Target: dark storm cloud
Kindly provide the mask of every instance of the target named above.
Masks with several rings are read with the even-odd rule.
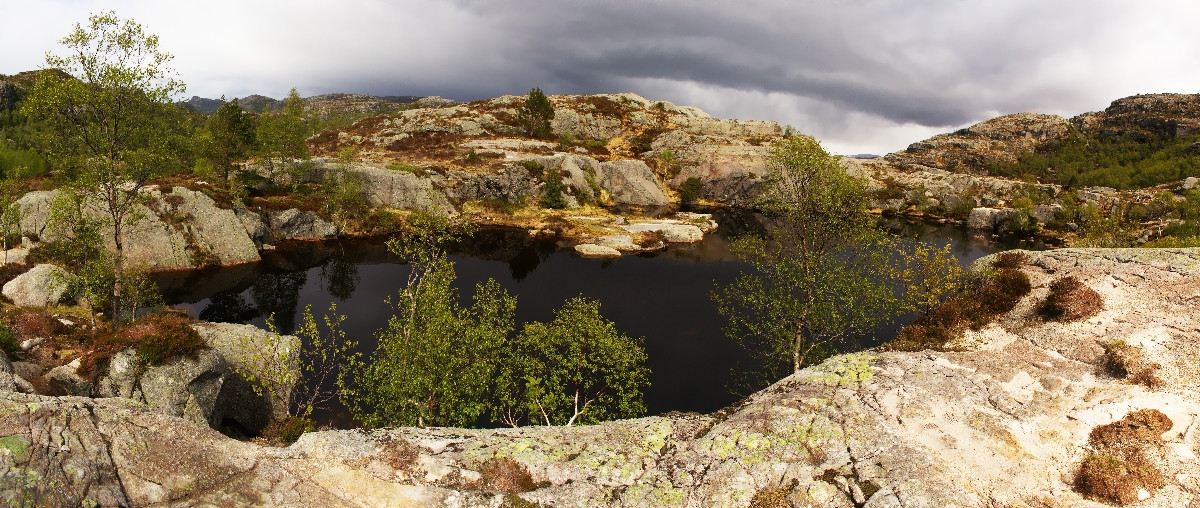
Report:
[[[146,24],[177,57],[176,64],[193,93],[210,97],[259,93],[279,97],[295,85],[304,96],[335,91],[386,95],[441,95],[463,101],[524,92],[537,85],[549,93],[602,93],[631,91],[653,99],[697,106],[716,116],[767,119],[793,124],[840,151],[889,152],[926,136],[1005,113],[1036,111],[1069,115],[1104,107],[1110,100],[1140,92],[1196,92],[1200,69],[1191,65],[1200,35],[1190,24],[1200,12],[1200,3],[1190,1],[1046,0],[971,1],[967,0],[538,1],[532,0],[433,2],[366,0],[295,0],[290,2],[210,0],[204,10],[148,0],[13,2],[0,23],[0,73],[35,68],[45,50],[90,12],[106,7]]]

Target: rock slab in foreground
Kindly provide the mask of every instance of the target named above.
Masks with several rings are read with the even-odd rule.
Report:
[[[377,431],[331,431],[308,434],[288,449],[273,449],[230,440],[205,427],[114,399],[53,398],[11,393],[0,394],[1,496],[55,505],[75,505],[86,499],[104,504],[201,506],[497,506],[522,500],[549,506],[747,506],[770,495],[796,506],[844,507],[1043,506],[1102,507],[1072,491],[1070,482],[1091,428],[1117,420],[1133,409],[1158,409],[1175,423],[1165,434],[1159,465],[1167,484],[1137,507],[1191,506],[1200,501],[1200,437],[1195,430],[1200,409],[1200,312],[1200,250],[1115,250],[1034,252],[1025,268],[1035,288],[1012,312],[967,338],[965,352],[878,353],[840,356],[781,381],[728,410],[709,415],[668,415],[585,427],[482,430],[401,428]],[[1064,324],[1033,319],[1033,309],[1047,293],[1050,281],[1070,273],[1103,296],[1105,309],[1086,321]],[[1140,348],[1147,361],[1159,362],[1167,386],[1154,392],[1100,373],[1101,343],[1119,339]],[[498,493],[497,484],[522,492]]]

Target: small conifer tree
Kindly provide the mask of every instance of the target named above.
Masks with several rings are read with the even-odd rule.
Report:
[[[550,124],[555,115],[554,108],[540,88],[533,88],[529,93],[524,105],[518,111],[518,120],[527,135],[537,138],[549,138],[551,134],[551,128]]]

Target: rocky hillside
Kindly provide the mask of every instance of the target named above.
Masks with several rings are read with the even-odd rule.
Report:
[[[1024,269],[1035,289],[1011,312],[964,339],[959,352],[878,352],[840,356],[783,380],[728,409],[710,415],[672,414],[585,427],[482,430],[400,428],[374,431],[311,432],[286,449],[230,440],[205,426],[160,413],[130,401],[0,393],[0,497],[32,505],[237,506],[760,506],[883,507],[1106,506],[1081,494],[1080,465],[1092,453],[1136,454],[1141,468],[1136,476],[1108,477],[1138,507],[1190,507],[1200,501],[1199,369],[1193,360],[1200,351],[1200,250],[1063,250],[1030,254]],[[1068,323],[1041,320],[1035,314],[1052,281],[1071,274],[1101,295],[1104,310],[1085,320]],[[1136,383],[1118,377],[1105,350],[1119,341],[1133,350],[1122,365],[1134,371],[1133,357],[1152,374]],[[1117,452],[1104,447],[1108,435],[1126,436]],[[0,363],[0,388],[13,369]]]
[[[366,120],[342,130],[327,131],[311,141],[318,153],[332,155],[347,147],[357,148],[363,161],[380,165],[399,164],[442,173],[456,170],[474,174],[503,175],[519,167],[522,162],[540,157],[571,160],[566,164],[593,168],[602,163],[621,163],[621,178],[642,181],[669,194],[689,178],[696,177],[705,183],[700,197],[725,203],[745,202],[753,196],[757,178],[765,172],[765,157],[770,143],[783,133],[775,122],[717,119],[697,109],[649,100],[631,93],[611,95],[551,96],[556,113],[552,123],[553,139],[539,140],[524,136],[516,114],[525,97],[509,96],[469,103],[417,108]],[[588,191],[585,185],[572,191]]]
[[[1147,142],[1162,136],[1183,138],[1200,133],[1200,94],[1151,94],[1134,96],[1115,100],[1104,111],[1085,113],[1069,119],[1054,115],[1031,113],[1011,114],[984,121],[964,129],[911,144],[906,150],[886,155],[886,159],[898,165],[915,165],[961,172],[979,172],[987,169],[988,164],[1015,162],[1021,156],[1051,142],[1062,141],[1073,135],[1082,135],[1098,138],[1128,137]]]

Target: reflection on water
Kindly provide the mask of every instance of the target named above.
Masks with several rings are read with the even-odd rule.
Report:
[[[719,213],[719,229],[699,244],[673,247],[662,252],[608,260],[584,259],[550,241],[533,241],[524,230],[485,230],[453,254],[463,304],[467,306],[476,283],[492,277],[518,299],[517,324],[535,320],[548,321],[566,299],[581,295],[602,301],[601,313],[629,335],[644,337],[652,377],[646,400],[651,415],[673,410],[711,412],[737,400],[725,389],[732,366],[746,356],[722,333],[723,323],[709,296],[716,284],[727,284],[748,267],[729,253],[730,237],[763,229],[752,214]],[[374,332],[384,326],[393,311],[385,301],[403,285],[408,269],[386,250],[383,240],[297,244],[267,253],[260,264],[163,276],[160,281],[169,302],[206,321],[249,323],[264,326],[265,317],[274,313],[274,323],[281,333],[293,332],[305,305],[311,305],[318,318],[332,301],[347,318],[344,331],[368,353],[375,348]],[[950,243],[955,256],[965,262],[1014,245],[998,245],[954,227],[886,221],[883,225],[904,236],[943,245]],[[898,325],[892,325],[862,344],[868,347],[894,335]]]

